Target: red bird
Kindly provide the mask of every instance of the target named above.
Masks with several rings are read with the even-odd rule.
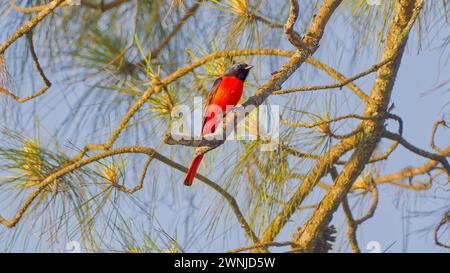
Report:
[[[203,116],[202,131],[201,135],[204,135],[214,133],[215,127],[222,119],[229,107],[230,106],[234,107],[239,101],[243,93],[244,82],[248,75],[250,70],[253,66],[243,63],[239,63],[234,65],[224,74],[215,81],[207,96],[205,103],[205,108]],[[184,185],[191,186],[201,161],[204,155],[203,154],[194,158],[189,168],[184,181]],[[215,106],[222,111],[223,115],[219,117],[215,116],[216,111],[214,111]]]

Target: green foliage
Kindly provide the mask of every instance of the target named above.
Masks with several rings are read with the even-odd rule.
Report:
[[[34,31],[37,52],[45,70],[54,85],[51,91],[20,113],[24,120],[34,120],[36,115],[45,119],[46,139],[28,138],[30,124],[3,131],[0,149],[0,195],[9,197],[1,205],[0,215],[8,202],[17,207],[46,177],[67,164],[88,143],[101,143],[107,139],[133,104],[146,92],[153,82],[163,79],[185,66],[213,52],[229,49],[275,48],[294,50],[285,40],[283,26],[289,10],[289,1],[217,0],[204,1],[198,10],[182,24],[177,33],[172,32],[196,1],[170,0],[148,1],[130,1],[107,11],[83,6],[62,7],[44,20]],[[189,192],[179,186],[182,172],[170,170],[163,163],[151,163],[142,192],[132,196],[118,191],[113,185],[125,185],[139,179],[142,156],[111,156],[77,169],[48,184],[23,220],[41,224],[42,237],[56,244],[62,233],[66,238],[79,237],[88,251],[105,250],[131,252],[182,252],[191,248],[206,249],[211,246],[204,242],[205,237],[216,245],[217,238],[222,238],[225,246],[236,233],[236,220],[228,206],[211,190],[197,185]],[[282,148],[271,151],[260,151],[266,141],[260,137],[257,141],[247,141],[227,143],[208,154],[200,168],[201,173],[213,179],[236,199],[251,227],[260,234],[302,182],[316,161],[310,158],[297,157]],[[270,56],[246,56],[237,58],[218,58],[206,63],[152,95],[132,118],[113,147],[136,144],[153,147],[176,162],[187,165],[191,159],[193,150],[179,146],[169,147],[161,143],[162,136],[170,126],[172,109],[180,103],[192,105],[194,96],[204,97],[214,81],[234,62],[243,61],[256,65],[247,82],[243,100],[256,92],[270,74],[280,68],[282,58]],[[337,22],[352,22],[334,27],[337,34],[330,43],[332,50],[317,51],[322,61],[338,60],[345,50],[358,53],[372,47],[382,50],[395,1],[382,1],[380,6],[368,6],[365,0],[345,0],[338,11]],[[344,104],[337,99],[343,94],[301,94],[272,99],[271,103],[281,105],[281,117],[288,117],[290,121],[312,123],[327,120],[347,110],[354,112],[358,110],[349,96]],[[343,122],[309,129],[282,126],[280,144],[307,154],[322,155],[334,144],[328,132],[339,134],[355,123]],[[0,86],[20,85],[23,78],[26,91],[36,85],[29,72],[30,60],[25,43],[19,43],[7,51],[7,63],[0,55]],[[433,40],[437,34],[448,29],[448,1],[428,1],[415,31],[420,48],[435,45]],[[0,27],[8,33],[34,15],[14,11],[5,0],[0,2]],[[302,1],[296,31],[303,35],[322,1]],[[328,76],[313,74],[305,64],[285,85],[296,85],[332,81]],[[319,243],[317,252],[328,252],[334,246],[336,229],[330,225]],[[167,231],[159,225],[156,209],[160,207],[168,208],[176,223]],[[314,208],[319,197],[325,192],[318,188],[293,221],[296,225],[302,222],[307,214],[304,208]],[[22,7],[49,3],[43,0],[33,1],[14,1]],[[179,219],[178,212],[188,210],[192,219]],[[345,41],[345,46],[340,47],[341,32],[353,37]],[[158,55],[154,52],[166,37],[168,41]],[[364,185],[355,184],[351,191],[364,190]],[[54,121],[53,116],[66,115],[63,121]],[[441,42],[444,53],[449,38]],[[243,126],[248,134],[252,126]],[[15,242],[13,237],[0,240]],[[100,151],[88,151],[91,156]],[[130,219],[142,222],[130,224]],[[178,226],[186,227],[182,234]],[[329,177],[324,177],[326,182],[331,183]],[[365,172],[371,177],[374,171]],[[14,84],[10,79],[20,79]]]

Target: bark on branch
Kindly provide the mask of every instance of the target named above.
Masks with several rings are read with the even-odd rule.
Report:
[[[145,174],[150,163],[150,159],[156,159],[169,166],[183,172],[187,172],[187,168],[184,166],[175,162],[151,148],[138,146],[133,146],[129,147],[122,147],[110,150],[88,157],[75,162],[66,164],[44,178],[25,200],[24,202],[12,218],[9,221],[0,215],[0,224],[4,225],[5,227],[12,228],[20,221],[28,210],[30,206],[43,191],[50,184],[59,178],[85,166],[92,163],[115,155],[128,154],[141,154],[146,155],[149,157],[144,166],[140,181],[136,187],[129,189],[123,186],[116,185],[112,185],[125,192],[132,193],[142,188],[142,185],[145,178]],[[215,183],[206,177],[199,174],[195,177],[217,192],[227,201],[241,226],[247,235],[254,244],[259,244],[259,240],[255,233],[247,222],[239,207],[235,198],[225,190]]]
[[[368,120],[361,122],[365,130],[358,136],[356,136],[357,143],[356,148],[349,160],[340,174],[311,217],[307,222],[299,231],[294,240],[300,246],[302,251],[309,252],[313,250],[316,242],[326,228],[334,213],[354,182],[363,170],[381,137],[384,130],[384,121],[376,120]],[[389,60],[394,60],[383,67],[381,67],[371,93],[372,102],[367,105],[365,111],[365,115],[371,115],[378,113],[386,113],[397,74],[409,32],[423,5],[422,1],[418,0],[401,0],[395,2],[394,15],[391,21],[386,39],[386,45],[384,49],[380,63]]]
[[[30,52],[36,69],[38,73],[44,84],[44,87],[43,87],[29,96],[22,98],[16,95],[12,92],[0,86],[0,93],[3,93],[7,95],[19,103],[24,103],[37,97],[43,94],[51,87],[51,83],[46,76],[41,66],[34,47],[33,40],[33,36],[32,31],[31,31],[27,33],[27,35],[28,43],[30,48]]]
[[[39,24],[44,18],[50,14],[59,6],[66,0],[54,0],[54,1],[45,6],[46,7],[28,21],[23,24],[16,32],[10,36],[5,43],[0,46],[0,55],[4,54],[5,50],[12,44],[21,37],[32,30],[35,26]]]
[[[443,166],[449,176],[450,176],[450,166],[447,159],[445,155],[442,155],[429,152],[419,148],[413,145],[406,140],[401,136],[397,134],[388,131],[384,131],[383,133],[383,137],[393,140],[398,142],[407,149],[416,154],[429,159],[440,162]]]

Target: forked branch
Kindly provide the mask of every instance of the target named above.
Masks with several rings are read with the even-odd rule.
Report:
[[[402,146],[414,153],[423,157],[436,161],[440,162],[449,176],[450,176],[450,166],[445,155],[442,155],[429,152],[419,148],[410,143],[401,136],[395,133],[390,132],[386,130],[383,134],[383,137],[399,142]]]
[[[441,228],[445,226],[443,225],[448,225],[450,222],[450,210],[446,212],[445,213],[436,227],[434,231],[434,237],[435,243],[439,246],[450,249],[450,245],[444,243],[439,240],[439,233]]]
[[[169,166],[183,172],[187,172],[187,168],[182,165],[175,162],[151,148],[138,146],[133,146],[131,147],[121,147],[116,149],[112,149],[77,161],[60,167],[59,169],[50,174],[39,183],[38,185],[26,199],[11,220],[8,220],[1,216],[0,217],[0,223],[9,228],[14,227],[22,218],[36,198],[40,195],[45,188],[59,178],[93,162],[116,155],[125,154],[141,154],[146,155],[149,157],[144,166],[140,181],[135,188],[130,189],[117,185],[112,185],[122,191],[132,193],[142,188],[143,181],[144,181],[146,172],[152,159],[156,159]],[[259,239],[245,219],[239,207],[235,198],[220,186],[204,176],[197,174],[195,177],[217,192],[227,201],[241,226],[245,232],[254,244],[259,244]]]
[[[46,7],[28,21],[23,24],[19,29],[10,36],[5,43],[0,46],[0,55],[4,54],[5,50],[17,40],[24,35],[29,32],[41,22],[44,18],[50,14],[59,6],[64,2],[67,0],[55,0],[45,6]]]
[[[0,93],[3,93],[7,95],[16,101],[20,103],[23,103],[35,98],[43,94],[51,87],[51,83],[46,76],[39,62],[33,43],[33,38],[32,31],[31,31],[27,33],[27,35],[28,43],[30,48],[30,52],[36,69],[44,84],[44,87],[43,87],[31,95],[30,95],[26,97],[22,98],[16,95],[10,91],[0,86]]]

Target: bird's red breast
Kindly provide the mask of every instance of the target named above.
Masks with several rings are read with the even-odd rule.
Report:
[[[212,105],[219,107],[223,115],[227,114],[226,113],[227,107],[234,106],[238,103],[242,95],[243,91],[244,82],[236,77],[230,76],[223,76],[216,90],[212,95],[212,97],[209,102],[207,97],[207,103],[205,111],[205,116],[206,118],[204,123],[203,134],[213,133],[216,125],[222,120],[222,116],[216,116],[213,112],[215,108],[207,108]],[[210,126],[205,126],[206,123]]]
[[[228,76],[223,76],[220,84],[212,99],[210,104],[217,105],[224,111],[225,111],[227,105],[235,106],[239,101],[242,95],[243,91],[244,82],[236,77]]]

